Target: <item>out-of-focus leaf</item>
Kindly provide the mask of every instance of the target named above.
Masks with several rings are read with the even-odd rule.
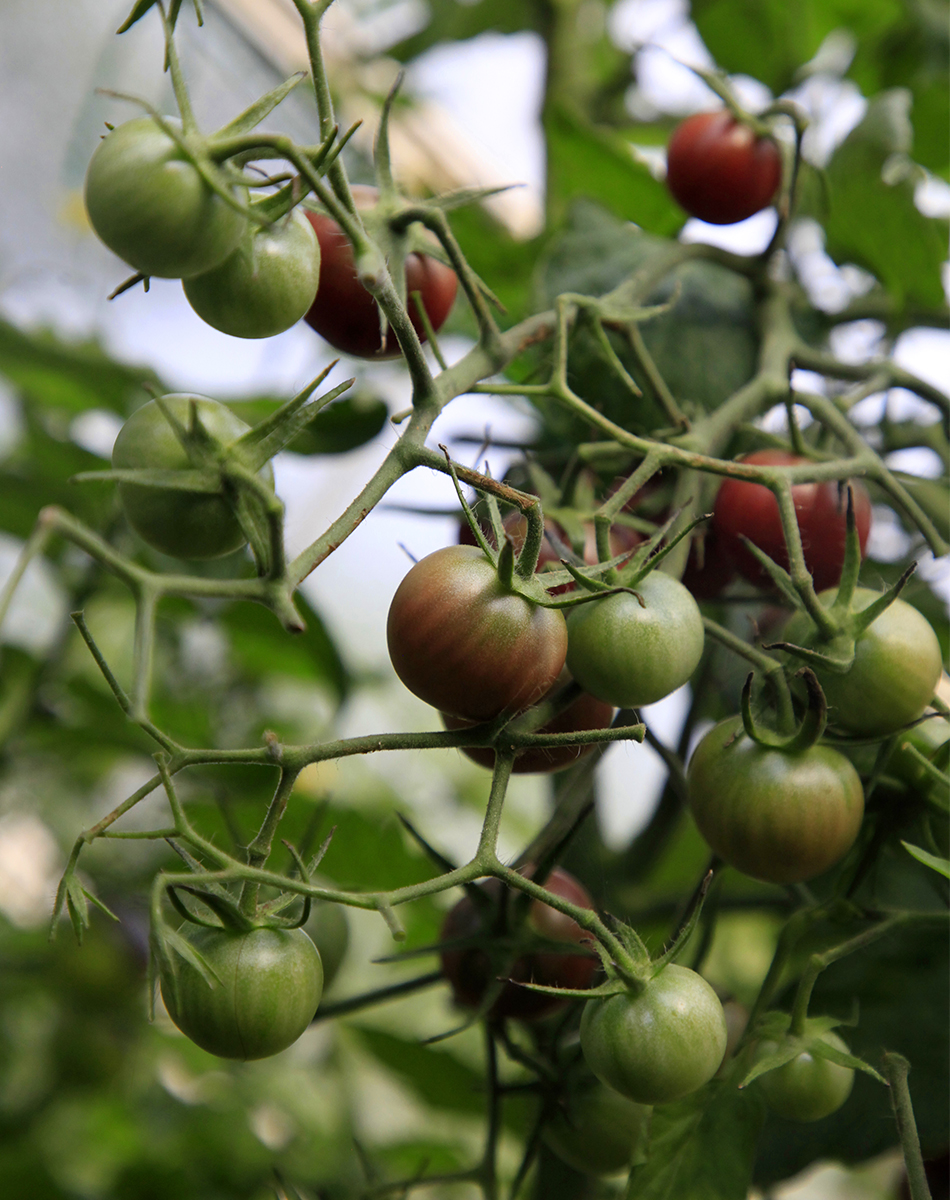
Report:
[[[257,604],[237,603],[230,606],[221,614],[221,624],[228,633],[234,653],[245,669],[252,675],[286,674],[291,676],[314,679],[327,685],[341,702],[350,687],[350,675],[321,618],[299,592],[294,601],[307,627],[302,634],[291,634],[284,630],[272,613]]]
[[[147,398],[141,386],[146,382],[158,384],[157,378],[149,368],[131,368],[115,361],[95,342],[68,345],[50,333],[27,333],[0,319],[0,372],[31,402],[49,409],[61,409],[73,414],[94,408],[106,409],[124,414]]]
[[[377,1029],[358,1027],[356,1031],[360,1039],[376,1058],[405,1082],[424,1100],[434,1107],[457,1113],[481,1114],[485,1107],[484,1084],[482,1078],[445,1050],[401,1038]]]
[[[715,1081],[679,1103],[658,1106],[654,1109],[646,1163],[632,1170],[626,1195],[630,1200],[746,1200],[751,1181],[755,1147],[764,1116],[762,1102],[754,1094],[724,1082]]]
[[[579,197],[594,200],[616,216],[633,222],[651,233],[666,235],[675,233],[684,223],[684,214],[672,199],[664,184],[654,178],[646,166],[635,159],[628,143],[613,130],[594,126],[565,105],[554,105],[545,114],[544,123],[548,150],[547,173],[548,207],[556,222],[565,214],[571,201]]]
[[[911,856],[921,863],[947,878],[950,878],[950,860],[937,856],[907,842],[901,841],[904,847]]]
[[[423,29],[388,49],[387,53],[403,62],[407,62],[438,43],[464,41],[484,33],[517,33],[529,29],[537,29],[540,22],[539,8],[525,0],[477,0],[470,2],[463,0],[440,0],[428,6],[429,20]]]
[[[804,207],[825,224],[827,253],[839,264],[854,263],[871,272],[891,292],[898,303],[915,303],[937,307],[945,301],[940,268],[946,254],[947,222],[922,215],[914,203],[916,174],[908,157],[912,134],[908,118],[909,92],[895,89],[874,98],[865,116],[835,152],[825,172],[825,188],[813,192]]]

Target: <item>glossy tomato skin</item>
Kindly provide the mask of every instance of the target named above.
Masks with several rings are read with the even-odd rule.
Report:
[[[635,586],[643,603],[633,594],[619,593],[595,599],[569,610],[567,666],[574,679],[593,696],[614,706],[637,707],[662,699],[688,680],[701,659],[705,636],[701,614],[690,592],[678,581],[656,569]]]
[[[771,1110],[783,1118],[799,1122],[810,1122],[823,1119],[841,1108],[850,1095],[854,1080],[854,1070],[804,1051],[784,1065],[759,1077],[757,1082]],[[821,1040],[843,1053],[848,1053],[848,1047],[838,1035],[831,1031],[821,1035]],[[774,1042],[762,1042],[756,1054],[761,1057],[777,1051],[779,1045]]]
[[[440,549],[416,563],[399,585],[389,611],[387,629],[389,652],[396,674],[414,694],[445,713],[475,721],[489,720],[504,711],[518,712],[537,702],[551,689],[563,668],[568,635],[561,612],[540,606],[504,589],[492,564],[477,547],[458,545]]]
[[[359,282],[352,246],[340,226],[330,216],[307,209],[306,214],[319,240],[321,255],[320,281],[316,297],[305,318],[308,324],[336,349],[357,357],[379,359],[398,357],[401,352],[393,330],[388,328],[382,341],[379,309],[374,298]],[[412,324],[421,341],[427,340],[412,294],[418,291],[433,330],[439,331],[455,302],[458,283],[454,270],[428,255],[412,252],[405,259],[405,290],[407,309]],[[358,208],[370,207],[378,197],[375,189],[353,187],[353,194]]]
[[[556,733],[579,732],[610,727],[614,713],[614,707],[582,692],[570,705],[537,730],[538,733]],[[566,769],[595,748],[595,743],[574,746],[568,745],[545,748],[537,747],[521,750],[515,757],[513,771],[519,774],[553,773]],[[494,769],[495,753],[493,749],[461,747],[462,753],[483,767]],[[473,723],[442,713],[446,728],[451,730],[465,728]]]
[[[247,932],[194,926],[182,931],[220,980],[212,988],[194,966],[178,957],[176,980],[164,971],[161,980],[162,997],[171,1018],[182,1032],[203,1049],[224,1058],[250,1060],[273,1056],[296,1041],[311,1022],[322,994],[323,974],[320,956],[309,937],[299,929],[257,928]]]
[[[730,224],[746,219],[770,204],[781,182],[782,164],[778,145],[769,137],[759,137],[747,126],[737,121],[727,109],[696,114],[682,122],[673,133],[667,149],[667,185],[675,200],[691,215],[712,224]]]
[[[119,483],[119,496],[129,522],[146,543],[165,554],[186,559],[209,559],[219,557],[239,549],[247,540],[228,502],[220,495],[164,489],[139,484]],[[172,427],[155,401],[150,401],[134,412],[120,430],[113,448],[112,465],[118,469],[145,468],[187,470],[191,464]],[[250,428],[225,406],[211,399],[183,394],[170,394],[161,399],[183,425],[188,428],[192,401],[196,403],[199,419],[206,429],[224,442],[234,441]],[[261,473],[272,483],[272,471],[269,465]]]
[[[926,618],[913,606],[898,598],[857,638],[853,665],[844,675],[816,669],[829,706],[829,721],[859,736],[883,736],[898,729],[921,716],[932,699],[943,668],[941,649],[936,635]],[[814,625],[805,614],[796,612],[784,627],[782,640],[797,645],[808,646],[814,639]],[[853,608],[859,612],[879,598],[881,594],[870,589],[857,588],[853,598]],[[826,607],[832,604],[836,592],[829,590],[820,594],[819,599]]]
[[[743,480],[727,478],[720,488],[714,505],[713,528],[724,550],[744,578],[759,587],[772,588],[771,579],[740,539],[745,536],[785,570],[790,565],[776,497],[763,485]],[[846,518],[847,500],[845,491],[834,481],[793,485],[792,495],[802,542],[805,563],[819,592],[839,584],[845,555]],[[871,501],[866,489],[859,481],[852,481],[856,525],[862,556],[865,550],[871,523]],[[807,459],[779,450],[761,450],[746,456],[741,462],[764,466],[792,466],[807,463]]]
[[[714,990],[700,975],[676,964],[668,964],[638,994],[631,991],[591,999],[585,1004],[580,1027],[581,1048],[588,1066],[603,1083],[642,1105],[662,1104],[682,1098],[708,1082],[718,1070],[726,1050],[727,1030],[722,1006]]]
[[[320,247],[314,230],[301,210],[296,208],[271,226],[247,231],[235,249],[218,267],[183,281],[184,292],[193,309],[205,321],[225,334],[245,338],[270,337],[288,329],[306,314],[314,300],[320,275]]]
[[[583,989],[589,987],[600,965],[595,953],[585,942],[590,936],[573,919],[536,900],[530,903],[526,924],[527,932],[556,942],[564,942],[578,947],[580,952],[529,951],[512,961],[503,954],[495,958],[485,950],[477,947],[444,950],[441,955],[441,971],[450,984],[456,1004],[466,1008],[477,1008],[491,984],[504,972],[506,978],[520,982],[532,982],[546,986]],[[496,906],[487,917],[467,894],[447,913],[440,935],[442,942],[472,937],[488,932],[504,938],[507,925],[501,906],[505,885],[492,878],[479,886]],[[490,1016],[531,1021],[542,1019],[563,1008],[570,1001],[507,983],[490,1009]],[[581,907],[593,909],[593,901],[578,880],[560,868],[554,868],[544,882],[544,888]],[[504,898],[509,914],[515,898],[511,891]],[[530,876],[534,870],[529,864],[521,872]]]
[[[741,716],[720,721],[700,742],[687,765],[688,800],[699,831],[714,851],[735,868],[759,880],[782,884],[802,882],[821,874],[841,860],[856,839],[863,818],[864,800],[860,778],[851,763],[837,751],[819,744],[794,754],[760,745],[744,734]]]
[[[576,1170],[596,1176],[606,1176],[629,1170],[634,1152],[646,1140],[652,1108],[632,1101],[594,1078],[571,1091],[553,1118],[543,1129],[542,1136],[545,1143],[554,1154]]]
[[[176,144],[150,117],[138,117],[115,128],[100,143],[89,164],[85,181],[85,200],[88,216],[97,235],[111,250],[145,276],[185,278],[207,271],[221,263],[234,250],[246,227],[246,218],[209,188],[194,165],[183,155]],[[173,118],[164,118],[172,125],[181,125]]]

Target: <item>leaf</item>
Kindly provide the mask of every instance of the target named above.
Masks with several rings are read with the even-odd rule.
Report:
[[[680,1102],[654,1108],[646,1163],[632,1169],[626,1194],[629,1200],[735,1200],[746,1200],[750,1187],[757,1140],[764,1118],[764,1107],[760,1099],[723,1081],[715,1081]]]
[[[853,263],[871,272],[900,302],[938,307],[944,303],[941,269],[947,238],[947,222],[923,215],[916,207],[914,197],[917,176],[907,156],[913,134],[908,120],[909,92],[897,88],[874,99],[865,116],[834,154],[825,172],[827,208],[811,199],[810,211],[825,223],[827,252],[838,264]]]
[[[662,182],[656,179],[644,164],[636,160],[628,143],[612,129],[594,126],[564,104],[550,107],[544,118],[548,152],[547,183],[549,209],[557,219],[566,212],[571,201],[579,197],[595,201],[619,218],[631,221],[649,232],[664,235],[674,234],[682,225],[685,218]]]
[[[902,840],[901,843],[910,855],[923,864],[947,878],[950,879],[950,860],[938,856]]]
[[[375,1029],[361,1027],[353,1029],[369,1051],[382,1063],[412,1088],[422,1099],[435,1108],[457,1113],[482,1114],[485,1105],[484,1085],[480,1076],[449,1053]]]
[[[144,399],[143,382],[159,383],[151,369],[130,367],[114,362],[96,342],[68,344],[48,332],[26,333],[0,318],[0,372],[31,402],[45,409],[59,409],[76,414],[91,409],[108,409],[124,415]]]

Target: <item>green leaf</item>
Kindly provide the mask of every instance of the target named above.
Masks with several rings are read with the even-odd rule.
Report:
[[[664,184],[654,178],[646,166],[635,159],[629,143],[613,130],[595,126],[566,105],[552,105],[544,116],[544,124],[548,147],[547,182],[549,211],[557,218],[566,212],[571,201],[579,197],[596,201],[615,215],[653,233],[667,235],[675,233],[683,224],[684,214],[672,199]]]
[[[424,29],[388,49],[387,53],[402,62],[408,62],[433,46],[445,42],[465,41],[482,33],[517,33],[529,29],[539,29],[541,18],[539,8],[525,0],[439,0],[441,2],[427,6],[430,20]]]
[[[388,410],[384,400],[367,392],[359,392],[333,402],[319,412],[294,438],[286,447],[291,452],[307,455],[345,453],[370,441],[381,431],[388,417]],[[244,421],[253,424],[276,412],[286,401],[262,397],[252,400],[233,403],[228,406]]]
[[[908,118],[909,93],[894,89],[872,100],[864,118],[835,152],[825,172],[827,207],[813,202],[810,210],[825,224],[827,253],[839,264],[854,263],[875,275],[900,303],[915,303],[938,307],[945,301],[940,268],[946,252],[947,222],[924,216],[913,203],[917,175],[907,156],[913,137]]]
[[[764,1107],[759,1098],[722,1081],[714,1081],[681,1102],[655,1107],[646,1162],[631,1171],[627,1194],[628,1200],[732,1200],[746,1200],[750,1188],[756,1145],[764,1117]]]
[[[903,840],[901,843],[911,856],[922,863],[950,880],[950,860],[937,856],[907,842]]]
[[[424,1100],[435,1108],[457,1113],[482,1114],[485,1105],[484,1086],[481,1077],[448,1052],[421,1044],[417,1041],[404,1039],[380,1030],[361,1027],[354,1030],[368,1050],[381,1062],[406,1083]]]
[[[68,344],[49,332],[27,333],[0,318],[0,371],[29,401],[46,409],[59,409],[76,414],[91,409],[106,409],[125,414],[144,401],[143,382],[159,383],[151,369],[129,367],[111,360],[97,342]]]

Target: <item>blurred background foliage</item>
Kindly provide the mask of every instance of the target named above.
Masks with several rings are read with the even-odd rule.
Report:
[[[60,542],[29,573],[3,633],[0,699],[0,1177],[5,1194],[40,1200],[259,1200],[281,1194],[344,1199],[391,1178],[463,1168],[477,1155],[484,1103],[480,1043],[475,1030],[434,1046],[421,1041],[457,1023],[443,985],[421,986],[407,998],[316,1025],[277,1059],[241,1066],[215,1060],[181,1037],[161,1010],[150,1024],[145,978],[148,880],[174,857],[160,842],[96,843],[82,860],[88,883],[122,919],[117,926],[98,914],[81,950],[63,927],[46,942],[50,894],[72,840],[151,774],[150,742],[123,718],[66,615],[81,608],[120,680],[127,683],[133,607],[126,593],[84,555]],[[411,67],[431,50],[494,34],[538,38],[546,71],[537,119],[545,152],[544,218],[530,231],[486,208],[461,209],[452,221],[465,253],[516,321],[565,290],[602,294],[680,235],[700,239],[658,179],[657,154],[682,110],[661,108],[641,79],[652,45],[624,30],[673,23],[759,101],[789,93],[819,117],[805,172],[801,216],[789,233],[788,265],[801,279],[800,324],[815,345],[842,347],[850,330],[863,354],[885,353],[909,333],[944,326],[948,146],[948,6],[940,0],[693,0],[692,4],[638,0],[434,0],[417,4],[339,0],[341,30],[354,34],[330,66],[341,114],[376,108],[397,63]],[[392,706],[388,663],[370,668],[302,596],[308,633],[290,642],[269,613],[251,606],[169,602],[161,612],[154,717],[171,735],[196,746],[253,746],[270,729],[283,741],[308,742],[420,719],[418,709]],[[71,475],[103,465],[80,419],[93,412],[121,419],[168,379],[35,311],[19,320],[30,242],[15,206],[0,243],[5,318],[0,320],[0,575],[46,504],[60,504],[145,563],[169,565],[127,530],[109,485],[70,485]],[[281,832],[300,847],[335,833],[323,870],[341,888],[395,888],[435,870],[395,817],[407,813],[438,847],[456,824],[472,830],[488,789],[484,775],[454,754],[392,768],[350,761],[305,772]],[[925,1153],[939,1156],[947,1146],[947,940],[902,933],[825,972],[814,1004],[847,1019],[861,1000],[852,1049],[871,1060],[885,1047],[906,1054]],[[670,306],[642,330],[660,371],[687,408],[711,409],[752,375],[759,338],[751,286],[712,263],[695,263],[672,274],[650,300]],[[606,910],[633,919],[654,951],[662,945],[705,863],[707,851],[669,789],[646,801],[642,833],[623,845],[607,844],[595,816],[586,821],[565,862]],[[854,1165],[888,1153],[896,1141],[885,1091],[862,1077],[849,1105],[811,1128],[768,1119],[755,1162],[756,1184],[768,1188],[827,1158]],[[181,19],[186,63],[200,95],[223,74],[273,81],[299,48],[282,40],[290,5],[216,2],[202,30]],[[717,988],[750,1004],[763,975],[788,901],[783,891],[728,873],[714,900],[720,916],[705,968]],[[378,919],[316,912],[310,926],[328,961],[341,963],[327,1003],[434,971],[431,955],[376,966],[394,947]],[[906,467],[923,505],[947,528],[947,440],[930,411],[904,397],[870,397],[860,418],[885,453],[925,448],[927,468]],[[210,767],[191,771],[181,788],[202,834],[241,846],[258,823],[273,779],[262,768]],[[291,449],[321,472],[383,436],[390,406],[385,376],[366,368],[355,393],[320,415]],[[875,812],[893,813],[872,894],[912,908],[940,907],[938,881],[901,855],[898,838],[913,840],[921,804],[912,794],[877,792]],[[572,349],[573,386],[592,403],[634,431],[658,424],[650,389],[636,410],[578,331]],[[744,667],[713,647],[698,672],[680,740],[734,709]],[[864,575],[888,583],[921,551],[920,540],[886,509]],[[555,474],[589,430],[543,405],[534,416],[536,457]],[[585,1200],[623,1194],[622,1184],[592,1182],[542,1153],[535,1192],[546,1200]],[[506,833],[516,848],[531,839],[549,806],[548,782],[515,795]],[[87,2],[68,17],[79,45],[102,47],[121,14]],[[533,1112],[529,1096],[504,1104],[503,1169],[512,1172]],[[415,903],[404,914],[410,951],[437,941],[442,898]],[[27,48],[41,46],[38,23],[67,19],[47,0],[7,6]],[[16,77],[34,76],[16,103],[29,107],[53,63],[28,60],[9,36],[1,52]],[[907,592],[948,642],[944,591],[932,589],[923,570]],[[714,1188],[734,1170],[715,1131],[693,1153]],[[81,273],[100,251],[88,236],[63,233],[61,270]],[[85,110],[58,112],[61,126],[76,122],[67,157],[81,168],[91,150]],[[732,602],[713,611],[744,637],[751,619],[776,619],[757,602]],[[459,150],[443,143],[416,175],[437,187]],[[258,419],[284,396],[234,396],[247,419]],[[848,1195],[890,1196],[891,1166]],[[230,576],[251,570],[241,554],[196,569]],[[306,97],[295,93],[287,121],[304,131],[312,120]],[[859,113],[842,136],[827,115],[844,102]],[[133,810],[123,828],[146,828],[158,800]],[[448,330],[463,340],[474,327],[460,304]],[[363,143],[350,156],[355,179],[370,175]],[[406,94],[405,121],[425,103]],[[535,367],[529,356],[511,372],[522,379]],[[585,768],[573,783],[549,785],[594,787]],[[465,1185],[426,1194],[471,1196]],[[101,293],[106,267],[91,271]]]

